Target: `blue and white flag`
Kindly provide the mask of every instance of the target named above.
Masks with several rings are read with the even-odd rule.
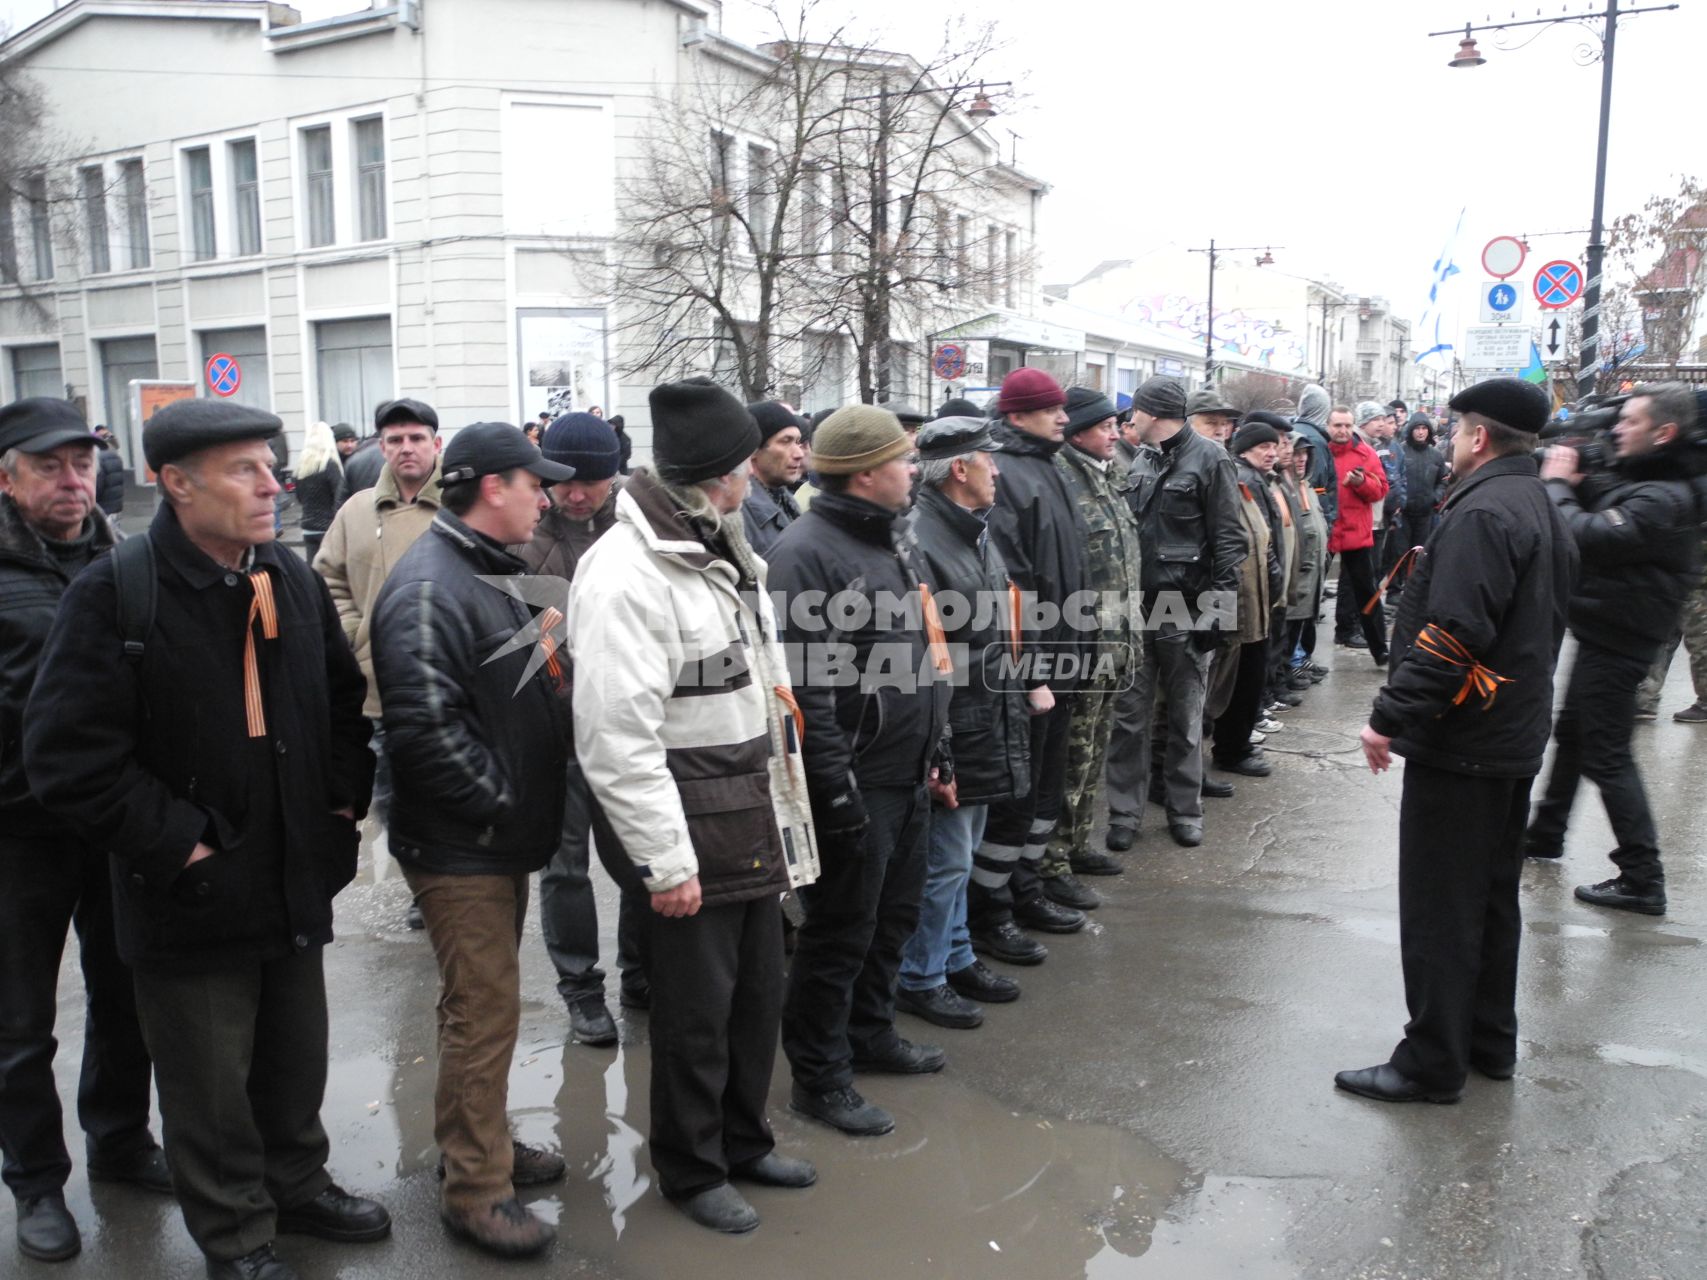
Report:
[[[1455,350],[1456,324],[1448,322],[1445,316],[1446,305],[1452,292],[1445,287],[1452,278],[1460,274],[1455,256],[1466,211],[1461,208],[1454,228],[1433,265],[1427,303],[1418,324],[1413,363],[1420,364],[1430,356],[1440,356],[1449,364]]]

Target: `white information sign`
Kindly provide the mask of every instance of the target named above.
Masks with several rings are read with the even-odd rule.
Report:
[[[1473,326],[1466,330],[1466,354],[1463,362],[1465,368],[1478,370],[1519,369],[1528,364],[1529,348],[1532,337],[1527,327],[1516,325]]]

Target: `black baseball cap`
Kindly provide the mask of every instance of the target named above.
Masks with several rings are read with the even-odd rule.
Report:
[[[567,481],[576,474],[573,467],[548,460],[520,429],[508,423],[484,422],[469,425],[457,431],[444,451],[440,482],[448,484],[517,469],[525,470],[551,484]]]
[[[399,398],[382,403],[375,411],[374,425],[376,433],[391,424],[406,422],[417,422],[427,426],[436,434],[439,429],[439,420],[435,410],[424,402],[408,398]]]
[[[0,409],[0,455],[13,449],[32,454],[46,453],[66,443],[82,442],[94,445],[97,441],[77,408],[70,401],[48,397],[31,397],[16,401]]]

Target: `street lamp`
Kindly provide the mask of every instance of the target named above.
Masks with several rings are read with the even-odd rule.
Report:
[[[1207,254],[1209,267],[1205,344],[1205,385],[1212,385],[1215,368],[1213,332],[1214,318],[1214,281],[1218,255],[1222,253],[1251,252],[1262,250],[1262,257],[1255,262],[1259,267],[1273,264],[1272,246],[1243,246],[1221,247],[1212,239],[1207,248],[1190,248],[1190,252]]]
[[[1618,19],[1629,15],[1678,9],[1677,3],[1622,9],[1619,0],[1606,0],[1604,12],[1561,15],[1557,17],[1493,23],[1477,26],[1466,24],[1460,37],[1458,29],[1428,33],[1432,37],[1448,36],[1460,38],[1458,54],[1447,64],[1453,68],[1481,66],[1486,62],[1476,47],[1474,32],[1529,26],[1544,26],[1569,23],[1584,25],[1601,18],[1605,24],[1599,32],[1602,77],[1593,208],[1586,260],[1586,286],[1578,380],[1579,399],[1593,393],[1598,365],[1599,315],[1604,251],[1603,236],[1605,187],[1611,92]]]

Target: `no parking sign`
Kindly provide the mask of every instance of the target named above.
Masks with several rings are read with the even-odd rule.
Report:
[[[235,357],[226,353],[217,353],[208,360],[204,373],[206,384],[215,395],[222,397],[230,397],[240,389],[242,379],[240,365]]]

